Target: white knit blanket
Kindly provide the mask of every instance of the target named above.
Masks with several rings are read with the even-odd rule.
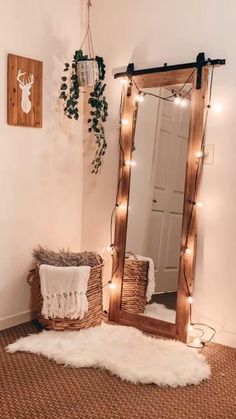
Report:
[[[43,300],[42,314],[46,319],[51,318],[66,318],[75,319],[77,318],[82,319],[88,310],[88,303],[86,295],[87,290],[87,286],[91,268],[88,266],[80,266],[58,267],[41,264],[39,270],[41,289]]]
[[[148,282],[146,292],[146,298],[148,303],[151,299],[151,298],[155,291],[155,272],[153,259],[148,257],[137,255],[133,256],[132,254],[128,257],[131,259],[133,259],[138,258],[136,259],[142,261],[146,261],[149,263],[148,276]]]

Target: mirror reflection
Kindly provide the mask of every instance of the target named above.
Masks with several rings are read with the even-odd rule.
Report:
[[[144,89],[138,110],[134,142],[135,149],[133,153],[126,247],[126,255],[124,271],[121,309],[162,320],[175,324],[180,251],[181,233],[183,210],[189,129],[191,90],[191,84],[183,86],[172,86],[150,89]]]

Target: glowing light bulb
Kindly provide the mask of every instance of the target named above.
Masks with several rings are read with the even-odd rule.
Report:
[[[182,107],[186,107],[187,105],[187,100],[183,98],[182,100],[181,98],[180,105]]]
[[[195,155],[197,158],[202,158],[204,155],[203,151],[200,150],[196,152]]]
[[[113,245],[110,245],[106,247],[106,249],[108,252],[112,252],[113,250]]]
[[[185,250],[185,253],[189,255],[193,252],[191,250],[188,246]]]
[[[144,100],[144,94],[142,93],[138,93],[140,94],[136,95],[136,101],[141,102],[145,101]]]
[[[120,204],[119,207],[119,209],[123,211],[126,210],[127,206],[127,205],[123,203],[124,204]]]
[[[193,297],[191,296],[190,295],[187,299],[189,304],[192,304],[193,302]]]
[[[199,208],[201,208],[203,205],[204,204],[200,201],[197,201],[195,205]]]
[[[123,77],[120,79],[120,83],[124,85],[127,85],[129,81],[128,78]]]
[[[122,119],[121,122],[122,125],[126,125],[126,127],[129,123],[130,122],[126,119]]]
[[[174,103],[175,105],[179,105],[181,102],[181,100],[179,96],[176,96],[174,99]]]
[[[221,112],[223,107],[221,103],[214,103],[211,107],[213,111],[217,113]]]
[[[115,282],[114,284],[112,281],[109,281],[108,284],[109,288],[113,290],[116,288]]]
[[[130,166],[136,166],[136,161],[134,160],[126,160],[125,165]]]

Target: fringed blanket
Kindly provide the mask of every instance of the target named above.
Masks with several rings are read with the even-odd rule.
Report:
[[[59,318],[82,319],[88,310],[88,303],[86,295],[89,276],[91,267],[87,266],[80,266],[58,267],[41,264],[39,270],[41,289],[43,300],[42,314],[46,319],[51,318]]]
[[[151,298],[155,291],[155,272],[153,259],[148,257],[137,255],[130,254],[129,259],[136,259],[142,261],[146,261],[149,263],[148,276],[148,282],[146,292],[146,297],[148,303],[151,299]]]

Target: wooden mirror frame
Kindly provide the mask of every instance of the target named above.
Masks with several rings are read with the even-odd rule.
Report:
[[[156,72],[136,75],[132,75],[128,78],[129,82],[123,87],[121,114],[119,170],[115,224],[115,236],[113,246],[113,271],[112,282],[116,285],[111,291],[109,315],[109,321],[136,327],[144,331],[180,340],[186,343],[191,307],[187,297],[193,292],[197,239],[197,214],[196,205],[192,205],[196,198],[199,181],[201,176],[203,159],[196,156],[197,151],[202,150],[204,137],[204,118],[206,107],[206,100],[208,80],[208,67],[203,67],[201,73],[201,87],[197,89],[196,85],[198,73],[191,68],[178,69],[170,71]],[[121,310],[122,286],[126,246],[130,183],[132,167],[124,163],[132,159],[138,104],[136,100],[137,89],[150,88],[172,85],[185,84],[187,79],[193,86],[190,109],[190,123],[185,185],[184,203],[181,238],[181,245],[176,315],[176,323],[172,324],[161,320]],[[186,246],[191,249],[191,254],[185,255]],[[196,170],[197,172],[198,185],[196,187]],[[126,119],[126,124],[121,123]]]

